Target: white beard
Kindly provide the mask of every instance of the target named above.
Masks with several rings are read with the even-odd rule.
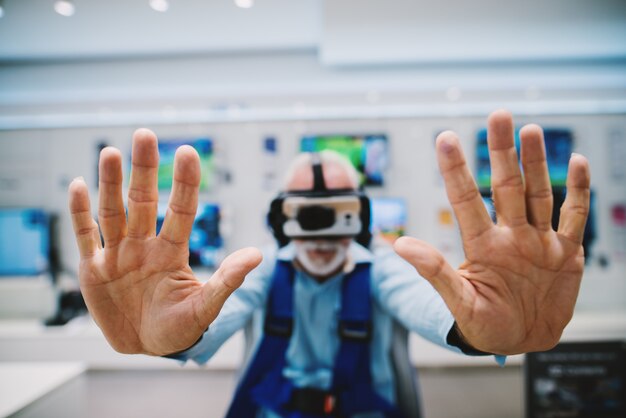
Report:
[[[338,241],[330,240],[318,240],[314,241],[306,240],[295,242],[296,252],[296,258],[307,272],[314,276],[323,277],[327,276],[335,271],[345,262],[347,255],[347,246]],[[334,251],[334,255],[330,261],[327,261],[322,258],[311,258],[307,252],[311,250]]]

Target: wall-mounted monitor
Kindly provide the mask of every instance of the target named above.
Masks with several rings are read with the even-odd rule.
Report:
[[[561,187],[565,186],[569,161],[573,148],[573,136],[571,131],[567,129],[553,128],[544,128],[544,134],[546,149],[546,155],[552,187]],[[489,155],[487,141],[487,129],[482,129],[477,133],[476,150],[476,181],[480,189],[490,189],[491,185],[491,173]],[[515,143],[519,157],[520,150],[519,129],[515,129]]]
[[[373,235],[380,237],[391,243],[401,236],[405,235],[407,216],[407,210],[406,203],[403,198],[388,197],[370,198],[371,206],[371,222],[370,229]]]
[[[7,208],[0,210],[0,276],[16,276],[37,275],[49,271],[50,259],[50,217],[43,209],[35,208]]]
[[[388,164],[388,143],[386,135],[313,135],[304,137],[301,139],[301,151],[306,152],[316,152],[327,149],[336,151],[347,157],[361,175],[361,183],[367,186],[379,186],[384,184],[384,174]]]
[[[158,143],[159,156],[158,183],[159,190],[169,190],[172,186],[174,166],[174,158],[176,150],[182,145],[191,145],[198,153],[200,158],[201,174],[200,190],[204,191],[208,190],[212,187],[214,178],[214,158],[213,141],[209,138],[196,138],[198,139],[180,140],[163,140]]]
[[[212,203],[201,202],[198,206],[194,223],[189,241],[189,262],[191,266],[202,266],[211,268],[216,267],[220,263],[223,256],[223,239],[220,233],[220,209],[219,205]],[[157,233],[160,231],[166,214],[167,204],[159,204],[158,208],[157,227]]]

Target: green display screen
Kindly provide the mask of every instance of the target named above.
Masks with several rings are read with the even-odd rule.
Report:
[[[214,160],[212,139],[206,138],[199,138],[188,140],[170,140],[160,141],[158,145],[160,159],[158,171],[158,188],[161,190],[170,190],[173,181],[174,167],[174,158],[176,150],[183,145],[190,145],[198,152],[200,159],[201,173],[200,190],[204,191],[209,190],[213,186]]]

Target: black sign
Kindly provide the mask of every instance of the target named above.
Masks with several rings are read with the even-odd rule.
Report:
[[[525,363],[526,397],[526,418],[626,418],[626,341],[616,341],[614,342],[597,342],[561,343],[549,352],[527,353]]]

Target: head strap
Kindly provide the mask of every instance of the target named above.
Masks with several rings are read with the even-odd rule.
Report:
[[[313,173],[313,178],[314,182],[313,191],[326,191],[327,189],[323,175],[321,159],[319,153],[311,153],[311,161]]]

